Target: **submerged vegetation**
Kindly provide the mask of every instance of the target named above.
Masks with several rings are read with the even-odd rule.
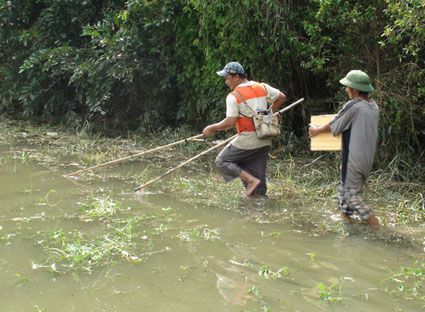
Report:
[[[258,275],[263,277],[267,279],[269,278],[276,279],[281,278],[285,276],[288,276],[289,272],[289,268],[286,266],[283,267],[278,269],[279,270],[274,271],[266,265],[262,265],[258,272]]]
[[[41,255],[30,261],[33,272],[48,272],[54,279],[71,275],[97,276],[102,269],[125,265],[144,271],[148,262],[158,254],[168,257],[176,248],[186,248],[196,265],[180,265],[177,273],[191,275],[198,269],[207,270],[215,257],[203,257],[194,251],[200,248],[232,248],[239,240],[232,242],[220,225],[190,218],[178,223],[173,200],[177,200],[195,210],[211,209],[235,215],[259,224],[275,225],[286,224],[285,228],[258,231],[257,235],[263,245],[286,241],[289,231],[301,232],[312,237],[324,237],[332,233],[343,238],[358,233],[371,239],[410,247],[419,252],[424,248],[424,233],[423,224],[425,220],[423,182],[396,181],[393,177],[395,169],[389,166],[383,170],[375,170],[367,186],[367,200],[376,211],[385,227],[379,234],[368,233],[359,223],[348,227],[331,219],[336,215],[335,200],[339,156],[331,154],[320,156],[314,159],[308,157],[294,158],[277,151],[272,152],[269,170],[269,199],[242,199],[242,188],[238,180],[225,185],[213,168],[214,155],[210,155],[153,186],[146,194],[172,196],[170,201],[147,212],[143,197],[128,200],[128,194],[134,186],[155,176],[201,150],[209,143],[201,141],[167,150],[141,159],[147,165],[134,173],[133,168],[140,159],[135,159],[123,164],[124,169],[118,170],[114,167],[85,173],[78,178],[70,180],[81,192],[64,213],[60,214],[64,201],[56,189],[38,191],[29,186],[23,194],[34,194],[32,204],[38,207],[35,215],[27,216],[24,209],[11,221],[18,226],[14,229],[8,223],[0,225],[0,246],[14,246],[21,237],[22,225],[28,225],[31,230],[47,220],[52,220],[51,225],[30,234]],[[83,135],[78,136],[58,128],[34,127],[26,123],[12,123],[4,118],[1,122],[0,144],[3,148],[1,166],[10,172],[36,164],[56,176],[68,172],[120,157],[189,136],[185,131],[178,133],[169,130],[152,138],[133,135],[120,139]],[[398,300],[418,302],[422,306],[425,299],[423,291],[424,276],[424,260],[418,257],[412,266],[388,267],[388,277],[372,289],[365,289],[350,277],[310,278],[298,291],[318,304],[348,304],[348,298],[360,298],[366,302],[374,289]],[[301,273],[286,259],[278,262],[254,261],[240,257],[231,257],[228,261],[230,275],[218,278],[217,287],[221,293],[235,289],[237,305],[251,302],[264,311],[274,311],[269,299],[275,283],[297,283]],[[303,251],[302,259],[314,273],[327,265],[321,260],[321,251],[310,248]],[[14,273],[14,287],[22,291],[31,287],[34,282],[27,271]],[[117,180],[123,188],[122,193],[105,186],[104,182]],[[231,278],[234,274],[244,276],[244,282],[236,282]],[[163,269],[159,263],[155,274],[160,274]]]
[[[425,262],[417,261],[410,267],[406,266],[402,266],[397,272],[393,272],[388,279],[391,283],[391,287],[386,291],[389,291],[391,295],[409,300],[417,300],[422,301],[425,307]]]
[[[108,197],[98,197],[96,198],[89,198],[82,204],[84,212],[83,218],[88,218],[101,219],[113,216],[120,208],[120,203]]]
[[[316,284],[319,293],[320,299],[331,302],[338,302],[342,300],[341,295],[341,289],[340,285],[334,284],[330,284],[332,285],[328,286],[321,282],[320,282]]]
[[[94,268],[108,264],[117,257],[121,257],[126,260],[134,262],[138,262],[142,260],[132,252],[136,245],[136,239],[139,235],[136,226],[137,220],[130,218],[99,238],[89,238],[80,231],[74,231],[65,233],[63,229],[56,229],[50,230],[45,233],[44,238],[38,241],[40,245],[45,246],[45,250],[49,257],[47,261],[50,265],[48,266],[53,272],[60,273],[69,269],[74,270],[82,270],[91,273]],[[45,264],[32,264],[33,269],[46,268]]]

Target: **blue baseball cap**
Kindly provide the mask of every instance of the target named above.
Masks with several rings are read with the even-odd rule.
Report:
[[[245,75],[245,71],[241,64],[237,62],[230,62],[220,71],[217,72],[217,75],[224,77],[230,74],[234,74]]]

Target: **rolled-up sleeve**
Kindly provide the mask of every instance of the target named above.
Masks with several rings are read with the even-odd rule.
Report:
[[[233,95],[229,94],[228,95],[226,99],[226,117],[238,117],[239,115],[239,113],[237,101],[235,97]]]
[[[265,83],[263,83],[264,86],[267,92],[267,101],[270,103],[274,102],[277,98],[279,94],[281,91]]]

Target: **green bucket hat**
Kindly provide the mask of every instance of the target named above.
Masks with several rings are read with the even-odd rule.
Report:
[[[340,83],[345,86],[364,92],[372,92],[374,89],[371,84],[368,75],[364,72],[360,70],[351,70],[345,77],[340,80]]]

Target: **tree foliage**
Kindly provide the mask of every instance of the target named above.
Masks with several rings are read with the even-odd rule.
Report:
[[[381,157],[388,160],[397,153],[411,155],[423,152],[425,124],[424,100],[425,96],[425,0],[378,0],[373,2],[362,0],[240,0],[232,1],[176,0],[115,0],[24,0],[8,1],[0,0],[0,109],[7,113],[35,120],[63,122],[77,129],[88,126],[101,130],[130,130],[151,131],[166,127],[187,124],[198,130],[208,123],[224,117],[224,98],[228,91],[215,72],[230,61],[237,60],[246,67],[252,79],[267,82],[287,92],[290,98],[307,97],[307,113],[331,113],[346,97],[337,81],[351,69],[363,69],[373,78],[376,88],[374,95],[381,105]],[[307,121],[303,111],[298,109],[286,116],[285,131],[304,137]]]

